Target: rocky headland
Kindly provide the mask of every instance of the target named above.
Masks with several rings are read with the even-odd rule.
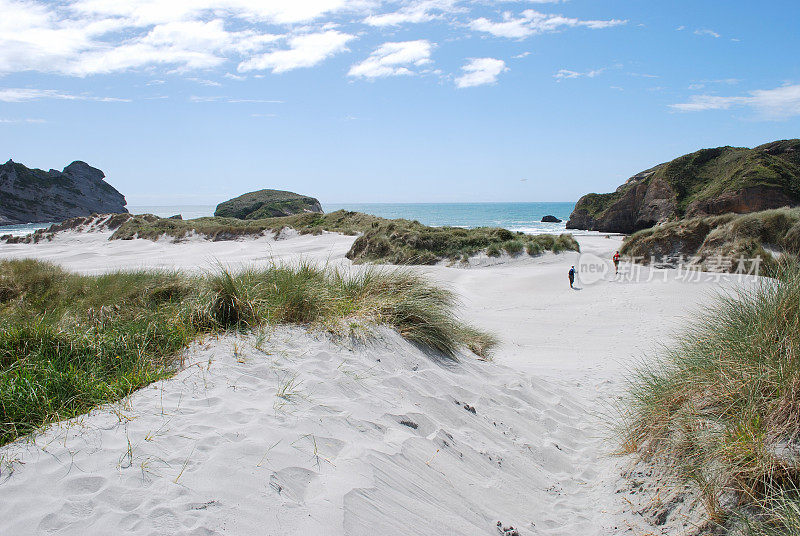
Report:
[[[800,205],[800,139],[771,142],[751,149],[726,146],[698,151],[643,171],[630,178],[614,192],[603,194],[589,193],[579,200],[567,224],[567,229],[582,229],[606,232],[631,233],[668,221],[730,213],[748,213],[783,207]]]
[[[31,169],[22,164],[10,160],[0,167],[0,225],[7,225],[27,223],[58,222],[75,217],[85,217],[95,213],[126,213],[126,201],[123,195],[104,180],[105,176],[103,172],[81,161],[75,161],[60,171],[53,169],[46,171],[39,169]]]

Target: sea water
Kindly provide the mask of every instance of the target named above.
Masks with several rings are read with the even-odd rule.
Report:
[[[431,226],[454,226],[467,228],[482,227],[499,227],[531,234],[556,233],[565,232],[567,219],[574,208],[575,202],[512,202],[508,203],[366,203],[342,204],[324,203],[323,208],[327,213],[342,209],[360,212],[391,219],[398,218],[418,221],[423,224]],[[136,214],[148,213],[163,217],[167,217],[180,214],[185,219],[212,216],[216,207],[212,205],[192,205],[140,206],[134,205],[128,207],[130,212]],[[39,228],[45,228],[50,224],[28,224],[0,227],[0,234],[25,235]],[[541,223],[542,216],[551,215],[563,221],[560,223]]]

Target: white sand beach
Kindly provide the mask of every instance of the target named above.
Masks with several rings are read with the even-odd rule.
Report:
[[[566,274],[577,253],[508,259],[489,267],[414,267],[453,289],[462,298],[461,315],[467,322],[495,333],[502,341],[489,362],[464,354],[456,362],[429,355],[386,328],[377,330],[368,342],[332,340],[328,335],[295,328],[276,328],[261,342],[254,334],[205,339],[186,351],[185,367],[171,379],[153,384],[123,401],[0,448],[0,534],[273,535],[489,535],[504,534],[539,535],[683,534],[692,522],[677,515],[655,528],[636,512],[639,499],[620,473],[627,459],[614,456],[605,414],[624,387],[624,372],[663,343],[720,288],[741,284],[736,277],[707,276],[700,281],[683,281],[676,270],[643,272],[638,280],[629,280],[633,267],[622,264],[620,274],[570,290]],[[216,261],[235,266],[307,259],[349,267],[344,255],[355,238],[334,234],[212,242],[196,238],[177,244],[164,240],[109,241],[106,231],[93,233],[63,232],[50,242],[0,245],[0,258],[37,257],[88,274],[132,268],[207,269]],[[607,259],[619,248],[621,237],[577,236],[583,252]]]

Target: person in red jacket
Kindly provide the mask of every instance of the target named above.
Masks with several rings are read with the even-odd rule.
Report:
[[[614,254],[613,258],[613,262],[615,267],[615,275],[618,274],[618,270],[620,259],[619,251],[618,251]]]

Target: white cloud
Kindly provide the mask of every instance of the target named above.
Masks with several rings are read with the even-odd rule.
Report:
[[[255,99],[249,99],[233,98],[221,96],[199,96],[193,95],[188,98],[192,102],[198,103],[211,102],[240,103],[258,103],[281,104],[285,102],[281,100]]]
[[[417,24],[431,21],[442,16],[442,14],[452,13],[459,10],[456,6],[456,0],[416,0],[409,3],[397,11],[369,16],[365,18],[363,22],[368,25],[377,27],[394,26],[410,23]]]
[[[559,82],[566,79],[583,78],[593,78],[599,75],[605,71],[605,68],[599,68],[601,69],[590,70],[585,72],[581,72],[564,69],[560,69],[557,73],[553,75],[555,79]]]
[[[0,91],[0,102],[23,102],[47,99],[70,100],[87,100],[103,102],[130,102],[130,99],[125,99],[109,97],[99,97],[82,94],[77,95],[50,89],[9,88],[8,88],[2,88]]]
[[[262,22],[278,24],[289,24],[313,21],[327,15],[350,11],[358,11],[370,4],[363,0],[189,0],[78,0],[71,3],[71,8],[84,16],[106,17],[117,18],[137,26],[142,26],[202,18],[210,13],[222,13],[249,22]]]
[[[694,31],[694,34],[702,36],[710,36],[716,38],[722,37],[721,36],[721,34],[709,29],[699,29]]]
[[[417,40],[402,42],[389,42],[385,43],[372,52],[369,57],[360,63],[353,65],[348,72],[348,76],[372,78],[414,74],[408,66],[420,66],[431,63],[430,56],[434,45],[426,40]]]
[[[499,75],[504,71],[508,70],[503,60],[492,58],[474,58],[461,68],[465,73],[455,80],[456,86],[460,88],[471,87],[495,83]]]
[[[221,83],[213,80],[203,79],[194,77],[190,77],[186,79],[205,86],[212,87],[221,87],[222,85]]]
[[[692,112],[712,110],[726,110],[737,107],[749,107],[757,111],[762,118],[767,119],[779,120],[800,115],[800,84],[787,85],[772,89],[751,91],[745,96],[731,96],[697,95],[691,96],[687,102],[670,105],[675,110],[686,112]]]
[[[0,74],[24,71],[50,72],[78,76],[116,72],[156,65],[170,66],[179,70],[214,68],[229,60],[246,61],[287,35],[263,31],[263,25],[293,25],[348,12],[360,12],[377,0],[168,0],[68,0],[60,3],[29,0],[0,0]],[[244,22],[248,29],[241,29]]]
[[[515,39],[522,39],[537,34],[557,31],[563,28],[574,27],[584,27],[592,29],[602,29],[626,24],[627,20],[614,19],[606,20],[583,20],[556,15],[546,14],[530,9],[522,12],[518,17],[510,12],[503,12],[502,21],[495,22],[483,17],[471,21],[470,28],[476,31],[488,33],[497,37],[503,37]]]
[[[693,90],[699,90],[704,88],[708,85],[718,84],[735,85],[741,82],[741,79],[731,78],[725,79],[715,79],[711,80],[707,79],[691,83],[688,87],[688,89]]]
[[[456,14],[467,13],[491,3],[487,0],[102,0],[0,0],[0,75],[32,71],[81,77],[132,71],[144,71],[150,79],[162,79],[168,73],[191,73],[196,82],[214,86],[220,75],[237,81],[244,72],[256,71],[247,78],[264,77],[263,71],[280,73],[303,67],[313,67],[334,55],[348,51],[348,43],[359,36],[355,30],[343,29],[360,21],[372,27],[386,27],[437,20],[449,25]],[[540,13],[530,8],[517,15],[505,14],[500,22],[478,17],[469,24],[473,30],[519,39],[535,34],[571,27],[603,28],[626,23],[621,20],[584,20]],[[413,68],[430,59],[430,50],[419,46],[430,41],[419,39],[399,50],[377,49],[365,60],[349,69],[351,76],[373,77],[407,74],[415,70],[421,73],[432,72]],[[524,0],[529,4],[556,4],[562,0]],[[217,70],[213,75],[194,71]],[[519,4],[522,0],[498,0]]]
[[[329,57],[348,50],[346,44],[357,37],[334,29],[322,32],[297,35],[289,39],[289,48],[273,51],[253,57],[239,64],[238,71],[243,72],[269,69],[274,73],[280,73],[299,68],[315,66]]]
[[[28,124],[42,124],[48,122],[43,119],[34,118],[16,119],[10,119],[0,118],[0,124],[21,124],[19,123]]]

